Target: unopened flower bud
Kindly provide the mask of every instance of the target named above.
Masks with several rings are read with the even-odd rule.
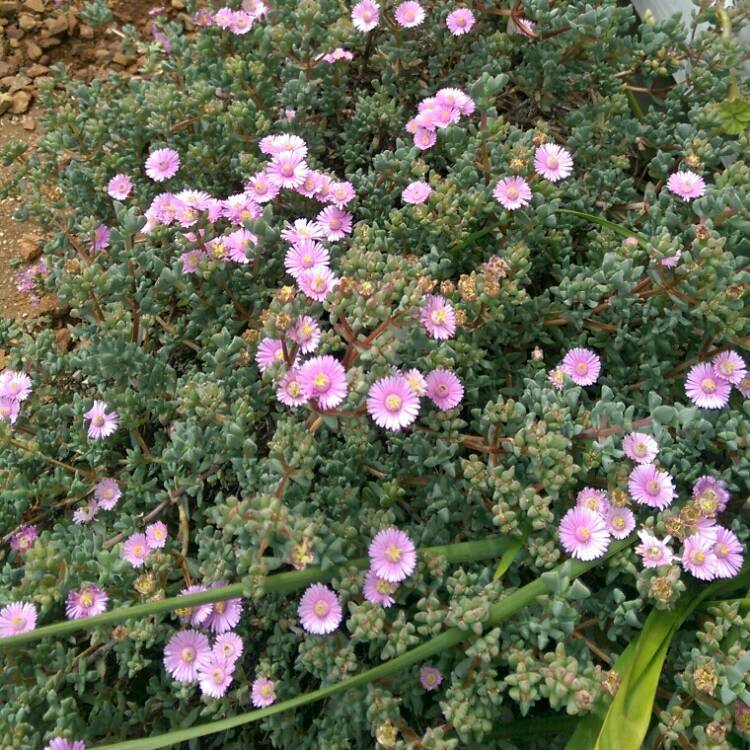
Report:
[[[286,285],[281,287],[277,290],[276,295],[277,300],[283,304],[286,304],[290,302],[295,298],[296,292],[294,286]]]
[[[717,721],[711,721],[706,727],[706,735],[712,742],[721,743],[724,741],[726,735],[727,729],[724,725]]]
[[[621,675],[614,670],[609,670],[602,675],[601,686],[604,691],[610,695],[614,695],[617,691],[621,682]]]
[[[369,281],[361,281],[357,283],[357,290],[360,295],[364,297],[369,297],[374,293],[375,289],[374,284]]]
[[[431,293],[436,283],[436,281],[427,276],[421,276],[417,279],[417,283],[419,290],[426,294]]]
[[[455,290],[455,286],[453,282],[449,280],[445,280],[440,283],[440,289],[441,293],[446,297],[452,295]]]
[[[544,353],[542,349],[537,346],[532,350],[531,355],[531,360],[539,362],[544,360]]]
[[[124,625],[117,625],[112,631],[111,636],[114,641],[120,642],[124,640],[128,637],[129,633],[129,629]]]
[[[135,580],[133,586],[137,592],[143,595],[148,595],[152,594],[156,586],[155,576],[149,572],[141,575]]]
[[[673,591],[672,583],[669,578],[661,576],[652,579],[650,587],[650,593],[653,598],[662,603],[667,603],[672,598]]]
[[[378,727],[376,734],[376,740],[382,747],[391,748],[395,746],[398,735],[398,731],[388,720]]]
[[[707,226],[703,224],[696,224],[695,227],[695,232],[696,238],[702,241],[705,241],[709,239],[711,232]]]
[[[281,331],[285,331],[289,329],[292,323],[291,316],[287,313],[283,312],[276,315],[275,325],[277,329]]]
[[[706,664],[697,668],[693,674],[693,684],[698,691],[712,696],[718,682],[718,678],[714,667],[710,664]]]

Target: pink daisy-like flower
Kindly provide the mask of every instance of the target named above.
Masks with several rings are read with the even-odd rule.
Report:
[[[163,662],[166,670],[177,682],[188,683],[195,682],[198,678],[198,668],[209,660],[212,653],[208,638],[203,634],[194,630],[185,630],[176,633],[171,637],[164,650],[164,657]]]
[[[717,540],[718,536],[718,532],[721,527],[718,526],[713,518],[700,517],[696,520],[694,524],[696,530],[694,535],[699,537],[711,544],[714,544]]]
[[[407,383],[414,394],[420,397],[426,395],[427,389],[427,384],[426,380],[422,374],[418,369],[414,368],[404,373],[404,378]]]
[[[32,603],[13,602],[0,609],[0,638],[9,637],[35,629],[37,620],[37,612],[35,607]]]
[[[395,19],[399,25],[405,28],[411,28],[419,26],[424,21],[425,15],[425,11],[421,5],[413,0],[408,0],[399,4],[396,9],[394,15]]]
[[[229,196],[228,198],[221,202],[222,208],[222,215],[233,224],[241,225],[246,221],[258,219],[262,212],[259,204],[255,202],[251,196],[244,192]]]
[[[730,350],[719,354],[711,361],[716,375],[735,385],[741,382],[747,375],[747,367],[745,361],[737,352]]]
[[[0,397],[6,398],[20,403],[28,398],[31,392],[32,386],[32,382],[29,376],[25,373],[12,370],[5,370],[0,377]]]
[[[14,424],[18,416],[20,409],[20,403],[16,400],[0,396],[0,421],[7,421],[11,424]]]
[[[213,19],[216,26],[222,29],[228,29],[232,23],[234,12],[230,7],[221,7],[214,15]]]
[[[331,182],[329,189],[329,194],[327,200],[338,208],[342,209],[356,197],[356,192],[353,185],[349,182]]]
[[[379,4],[370,0],[362,0],[353,7],[351,14],[352,23],[355,28],[361,32],[366,33],[375,28],[379,22]]]
[[[612,537],[619,540],[626,538],[635,529],[636,520],[634,514],[628,508],[612,507],[605,516],[605,521],[608,530]]]
[[[323,230],[325,234],[326,239],[330,241],[336,241],[351,233],[352,229],[352,222],[353,218],[351,213],[346,212],[335,206],[328,206],[320,212],[316,218],[316,221]]]
[[[291,226],[287,226],[281,233],[281,238],[294,245],[309,241],[322,239],[325,233],[323,227],[315,221],[300,218],[295,220]]]
[[[294,152],[286,152],[275,155],[273,159],[266,170],[269,180],[281,188],[297,189],[302,185],[309,170],[304,159]]]
[[[443,675],[438,669],[427,665],[421,667],[419,674],[420,683],[426,690],[431,691],[437,690],[443,680]]]
[[[95,499],[91,499],[84,505],[75,510],[73,516],[73,522],[78,525],[86,524],[93,520],[97,514],[99,509],[98,503]]]
[[[146,174],[153,180],[157,182],[162,182],[168,180],[176,174],[180,166],[180,157],[177,151],[170,148],[162,148],[151,153],[145,163]]]
[[[585,487],[576,495],[576,505],[585,507],[605,517],[611,506],[605,491],[590,487]]]
[[[698,407],[708,409],[720,409],[727,405],[731,392],[731,383],[722,377],[718,376],[711,364],[701,363],[691,368],[688,373],[685,384],[685,391],[690,400]]]
[[[528,205],[532,196],[532,191],[528,184],[522,177],[515,176],[503,178],[498,181],[493,191],[493,197],[506,209],[511,211]]]
[[[280,191],[280,187],[269,179],[268,173],[264,170],[256,174],[249,178],[244,187],[245,192],[257,203],[264,203],[270,201],[277,196]]]
[[[86,750],[85,742],[80,740],[68,740],[61,737],[57,737],[53,739],[45,746],[44,750]]]
[[[390,527],[382,530],[377,533],[371,542],[368,551],[372,571],[377,577],[390,583],[398,583],[411,575],[416,568],[417,552],[414,543],[406,533],[394,527]]]
[[[32,525],[25,525],[15,532],[10,539],[10,548],[19,553],[26,553],[34,544],[38,535],[36,526]]]
[[[562,367],[559,366],[550,370],[547,375],[547,379],[553,386],[557,390],[562,390],[565,383],[565,373]]]
[[[105,402],[95,400],[91,408],[83,415],[85,419],[90,420],[87,434],[90,439],[102,439],[107,437],[115,432],[119,424],[119,417],[116,411],[107,412],[107,406]]]
[[[625,454],[628,458],[638,463],[647,464],[652,463],[658,454],[658,445],[653,437],[641,432],[631,432],[624,437],[622,446]]]
[[[141,567],[145,562],[150,552],[147,538],[144,533],[134,533],[124,541],[122,549],[122,557],[134,567]]]
[[[115,507],[121,496],[121,491],[116,480],[109,478],[105,478],[97,483],[94,492],[94,496],[97,502],[98,506],[105,510],[111,510]]]
[[[165,524],[160,521],[158,521],[147,526],[145,532],[148,545],[150,550],[160,549],[165,547],[168,536],[168,530]]]
[[[628,481],[628,491],[635,502],[655,508],[664,509],[673,501],[675,490],[673,480],[669,473],[658,469],[652,464],[640,464],[631,471]]]
[[[354,56],[352,52],[339,47],[330,52],[320,56],[326,63],[331,64],[340,60],[344,60],[351,61]]]
[[[108,194],[113,198],[117,200],[122,200],[126,199],[132,190],[133,184],[130,178],[124,174],[117,174],[108,182],[107,189]]]
[[[309,394],[309,398],[316,398],[319,408],[325,410],[334,408],[343,402],[346,397],[348,388],[345,369],[339,360],[330,355],[326,355],[313,358],[304,363],[299,371],[299,380],[303,387]]]
[[[750,376],[745,376],[740,382],[736,384],[737,390],[741,393],[744,398],[750,398]]]
[[[212,650],[214,654],[223,658],[229,663],[233,664],[236,663],[243,652],[244,648],[242,640],[235,632],[227,632],[217,636]]]
[[[717,559],[714,553],[711,541],[697,534],[687,537],[684,541],[681,561],[683,568],[700,580],[713,580],[717,574]]]
[[[555,144],[544,144],[536,149],[534,160],[534,168],[537,174],[552,182],[556,182],[565,178],[572,174],[573,164],[572,155],[564,148]]]
[[[306,197],[311,198],[315,197],[319,189],[319,182],[318,178],[321,173],[314,170],[310,169],[307,174],[304,181],[297,189],[298,193]]]
[[[443,369],[437,369],[430,372],[426,377],[426,394],[441,411],[446,411],[455,407],[461,402],[464,394],[464,388],[462,383],[458,377],[453,372]]]
[[[447,340],[455,335],[456,327],[456,318],[454,308],[446,299],[439,295],[428,295],[421,310],[420,319],[429,336],[437,340]]]
[[[475,17],[471,10],[467,8],[458,8],[450,13],[446,18],[446,24],[452,35],[459,36],[468,33],[475,23]]]
[[[716,560],[716,576],[722,578],[730,578],[736,576],[742,567],[744,558],[743,553],[743,547],[736,535],[731,531],[722,527],[718,527],[716,541],[713,546],[713,550]]]
[[[535,22],[523,17],[512,19],[514,27],[513,33],[528,36],[532,36],[536,25]]]
[[[311,396],[309,389],[305,384],[300,381],[299,370],[292,367],[284,376],[278,386],[276,392],[277,399],[282,403],[290,407],[295,408],[307,402]]]
[[[371,569],[365,576],[363,587],[363,595],[367,601],[385,608],[392,606],[395,602],[393,595],[398,588],[397,584],[389,582],[377,576]]]
[[[713,505],[716,513],[721,512],[725,509],[731,497],[724,481],[708,475],[704,475],[697,479],[692,488],[692,497],[698,501],[701,505],[710,510]]]
[[[285,255],[284,261],[284,265],[288,273],[297,280],[304,271],[317,270],[323,268],[327,268],[330,261],[330,256],[328,251],[321,243],[308,239],[300,242],[289,248]]]
[[[474,100],[461,90],[456,88],[445,88],[438,91],[435,96],[435,101],[438,106],[446,106],[458,109],[461,115],[466,116],[470,116],[475,110],[476,106]]]
[[[256,353],[255,360],[261,373],[264,373],[276,364],[284,363],[283,343],[281,339],[275,339],[266,337],[262,340],[259,345]]]
[[[305,140],[295,134],[268,135],[262,139],[259,144],[260,150],[264,153],[273,156],[281,154],[293,154],[301,158],[307,157],[308,149]]]
[[[241,597],[227,600],[214,602],[212,612],[204,623],[204,627],[209,628],[213,633],[221,634],[233,629],[239,622],[243,609]],[[211,588],[218,588],[226,585],[225,580],[214,584]]]
[[[193,16],[193,23],[197,26],[206,28],[213,25],[213,14],[209,8],[200,8]]]
[[[262,676],[255,679],[252,684],[251,693],[251,703],[257,708],[263,708],[271,705],[276,701],[275,686],[272,680]]]
[[[338,285],[339,281],[338,277],[327,267],[322,266],[318,266],[311,269],[301,272],[296,280],[299,288],[307,297],[315,301],[324,302],[332,290]]]
[[[461,113],[457,108],[444,105],[440,105],[429,111],[429,118],[434,127],[441,129],[445,128],[459,121]]]
[[[421,150],[427,150],[430,148],[436,143],[437,137],[436,133],[432,130],[422,127],[417,127],[413,135],[414,145]]]
[[[260,0],[243,0],[242,4],[242,8],[249,13],[256,19],[258,19],[268,13],[268,6]]]
[[[91,251],[98,252],[107,249],[110,243],[110,229],[107,225],[101,224],[95,228],[91,244]]]
[[[252,15],[243,11],[235,11],[233,14],[229,29],[234,35],[243,35],[247,33],[251,30],[254,20]]]
[[[685,201],[689,201],[693,199],[701,197],[705,194],[706,186],[704,179],[701,176],[690,171],[679,171],[669,177],[667,183],[667,189]]]
[[[257,245],[257,237],[252,233],[245,229],[240,229],[231,233],[224,238],[228,254],[229,259],[235,262],[243,264],[249,263],[248,252],[251,246]]]
[[[72,591],[68,594],[66,606],[66,614],[69,619],[81,619],[100,614],[106,611],[109,598],[108,594],[102,589],[95,585],[83,586],[80,591]]]
[[[303,315],[298,317],[290,336],[294,342],[298,344],[300,352],[304,354],[310,353],[316,350],[319,344],[321,336],[321,332],[317,322],[311,316]]]
[[[412,424],[417,418],[419,411],[419,398],[412,390],[403,376],[396,375],[383,378],[375,382],[369,389],[367,399],[367,410],[377,425],[389,430],[397,431]]]
[[[182,273],[186,275],[194,273],[197,271],[200,262],[206,255],[200,249],[195,249],[181,254],[179,258],[182,264]]]
[[[414,181],[407,186],[402,192],[401,196],[403,201],[408,204],[415,205],[422,204],[428,199],[432,192],[432,189],[428,183],[423,181]]]
[[[583,506],[576,506],[568,511],[561,520],[559,527],[560,541],[563,547],[572,557],[585,561],[596,559],[605,553],[610,543],[610,535],[604,520],[598,513]]]
[[[195,627],[204,625],[204,624],[213,611],[214,604],[210,602],[189,608],[179,616],[183,623],[188,623]],[[207,586],[200,584],[193,584],[181,590],[180,595],[184,596],[198,593],[202,593],[208,590]]]
[[[599,376],[601,368],[601,362],[599,357],[592,351],[588,349],[579,347],[571,350],[564,356],[561,366],[565,374],[569,376],[578,386],[589,386],[596,382]]]
[[[309,633],[321,635],[333,632],[338,626],[342,619],[342,609],[338,598],[334,591],[324,584],[312,584],[306,590],[302,597],[298,606],[298,614],[303,628]]]
[[[642,529],[637,532],[642,543],[635,548],[635,552],[641,557],[642,563],[645,568],[654,568],[665,565],[669,565],[675,559],[669,544],[672,537],[668,536],[661,540]]]
[[[674,255],[662,258],[660,262],[662,266],[669,268],[673,268],[677,266],[682,254],[682,250],[678,250]]]

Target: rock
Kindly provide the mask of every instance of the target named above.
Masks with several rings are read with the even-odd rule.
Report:
[[[21,119],[21,124],[24,129],[28,131],[33,131],[36,127],[36,121],[31,117],[27,115]]]
[[[7,76],[0,79],[0,85],[8,89],[11,94],[21,89],[29,87],[32,82],[30,78],[23,74],[19,74],[12,76]]]
[[[118,65],[126,66],[132,62],[132,57],[121,52],[116,52],[112,58],[112,62]]]
[[[94,30],[92,27],[85,24],[81,24],[78,29],[78,33],[81,38],[89,40],[94,38]]]
[[[36,12],[41,13],[45,11],[45,0],[24,0],[24,6],[29,9]]]
[[[25,42],[26,48],[26,53],[30,60],[37,60],[41,57],[43,53],[42,48],[33,41],[28,40]]]
[[[30,93],[24,90],[19,90],[12,94],[11,95],[12,102],[11,104],[10,111],[14,114],[22,114],[26,112],[30,105],[32,97]]]
[[[0,0],[0,16],[7,18],[13,17],[19,12],[21,5],[17,0]]]
[[[51,37],[47,38],[41,37],[37,41],[41,48],[46,49],[60,45],[63,42],[57,37]]]
[[[19,255],[25,262],[30,263],[40,256],[42,252],[39,238],[34,235],[27,234],[22,236],[19,241]]]
[[[49,72],[50,68],[42,64],[36,63],[30,66],[25,70],[25,74],[30,78],[34,79]]]
[[[46,19],[45,24],[47,33],[51,36],[57,36],[68,32],[68,19],[66,15],[59,15],[55,17]]]
[[[39,22],[35,17],[31,15],[26,13],[22,13],[18,19],[18,24],[21,29],[25,31],[31,30],[37,27]]]
[[[171,7],[176,10],[183,10],[185,9],[185,5],[183,1],[181,0],[171,0]]]
[[[0,61],[0,79],[12,75],[14,71],[13,66],[9,62],[5,61]]]
[[[14,24],[6,27],[5,32],[6,37],[11,40],[19,40],[23,37],[25,32],[16,25]]]
[[[71,336],[70,331],[66,328],[54,329],[54,335],[56,344],[60,352],[64,353],[70,350],[71,344]]]
[[[5,112],[9,110],[12,105],[12,96],[7,93],[0,93],[0,115],[4,114]]]

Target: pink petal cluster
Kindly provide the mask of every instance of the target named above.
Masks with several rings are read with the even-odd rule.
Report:
[[[426,150],[430,148],[436,143],[437,137],[436,130],[442,129],[459,122],[461,117],[471,115],[474,111],[476,106],[473,100],[461,90],[453,88],[447,88],[439,90],[434,97],[427,97],[418,104],[418,114],[406,123],[405,130],[413,136],[414,145],[421,150]]]
[[[310,634],[323,635],[333,632],[341,622],[343,614],[340,602],[335,592],[325,584],[311,584],[303,594],[298,606],[298,614],[303,628]]]
[[[424,203],[432,193],[432,189],[428,183],[423,181],[413,181],[402,192],[401,198],[406,204],[416,205]]]
[[[446,340],[452,338],[456,331],[456,317],[454,308],[445,298],[439,295],[428,295],[422,308],[420,315],[421,322],[429,336],[437,340]]]
[[[111,510],[115,507],[121,496],[121,491],[118,482],[111,478],[106,478],[99,481],[95,487],[94,492],[94,496],[97,506],[105,510]]]
[[[583,386],[588,386],[594,384],[598,379],[601,369],[601,361],[597,354],[590,350],[585,348],[575,348],[567,352],[561,363],[561,367],[564,373],[570,377],[576,385]]]
[[[425,13],[424,9],[419,3],[414,0],[408,0],[399,4],[395,10],[394,17],[398,24],[404,28],[413,28],[422,24],[425,18]]]
[[[370,563],[370,569],[377,577],[390,583],[399,583],[412,574],[416,567],[417,556],[415,544],[406,533],[394,527],[390,527],[377,533],[370,544],[368,552]]]
[[[119,424],[119,417],[116,411],[109,411],[106,403],[98,400],[94,400],[92,407],[83,415],[85,419],[89,420],[88,435],[89,439],[103,439],[113,434],[116,430]]]
[[[718,354],[710,363],[701,363],[694,366],[689,370],[685,384],[685,392],[689,399],[699,408],[712,409],[721,409],[727,405],[731,394],[732,386],[736,387],[745,398],[750,394],[744,384],[747,377],[747,367],[743,358],[736,351],[731,350]]]
[[[525,179],[519,176],[513,176],[500,179],[496,184],[493,190],[493,196],[505,209],[513,211],[526,206],[530,203],[532,196],[531,188]]]
[[[436,369],[427,374],[425,379],[426,385],[426,394],[441,411],[446,411],[455,407],[462,401],[464,393],[464,388],[462,382],[453,372],[443,369]]]
[[[644,505],[661,510],[671,504],[675,496],[675,488],[673,479],[669,473],[659,469],[653,464],[640,464],[631,471],[628,481],[628,491],[635,502]]]
[[[44,750],[86,750],[85,742],[80,740],[68,740],[61,737],[55,737],[44,748]]]
[[[266,707],[272,705],[276,700],[275,686],[273,682],[266,677],[262,676],[255,679],[251,688],[251,700],[254,707],[259,708]]]
[[[670,565],[674,558],[674,555],[669,545],[672,537],[668,536],[661,540],[643,529],[638,531],[638,535],[642,543],[636,547],[635,551],[641,558],[642,563],[645,568],[654,568],[665,565]]]
[[[573,166],[573,162],[572,157],[567,149],[555,144],[544,144],[536,149],[534,159],[534,168],[537,174],[552,182],[556,182],[566,178],[572,174]]]
[[[106,611],[109,596],[104,590],[95,585],[86,585],[78,591],[72,591],[68,594],[66,606],[66,614],[69,619],[81,619],[101,614]]]
[[[425,665],[420,668],[419,677],[421,685],[428,691],[433,691],[438,689],[443,680],[443,674],[436,668],[431,666]]]
[[[162,182],[168,180],[176,174],[180,166],[180,157],[177,151],[170,148],[163,148],[152,152],[147,159],[145,163],[146,174],[153,180],[157,182]]]
[[[398,584],[387,581],[379,577],[373,570],[369,570],[365,577],[363,585],[363,593],[364,597],[367,601],[385,608],[392,606],[395,602],[393,595],[398,588]]]
[[[353,7],[351,15],[353,26],[359,31],[365,33],[369,32],[377,26],[379,22],[379,4],[373,0],[362,0]]]
[[[331,64],[340,60],[344,60],[349,61],[353,60],[354,56],[352,52],[343,48],[338,47],[331,52],[319,55],[318,59],[323,59],[326,63]]]
[[[400,375],[394,375],[377,380],[369,389],[366,403],[368,412],[377,425],[389,430],[398,431],[412,424],[418,416],[420,405],[419,397],[413,391],[404,377]]]
[[[37,527],[33,525],[25,525],[14,532],[10,539],[10,548],[19,553],[25,553],[33,546],[38,536]]]
[[[670,176],[667,181],[667,189],[685,201],[689,201],[701,197],[705,194],[706,186],[704,179],[699,175],[690,171],[678,171]]]
[[[449,13],[446,19],[446,25],[453,36],[460,36],[469,32],[475,23],[475,18],[473,12],[467,8],[458,8]]]
[[[13,602],[0,609],[0,638],[10,637],[21,633],[28,632],[35,629],[37,621],[37,613],[36,608],[32,603]]]
[[[125,174],[117,174],[108,182],[107,189],[108,194],[113,198],[117,200],[125,200],[132,190],[133,186],[132,180]]]
[[[560,542],[565,551],[573,557],[580,560],[587,561],[595,559],[605,554],[610,542],[610,533],[604,520],[599,513],[584,506],[580,505],[567,511],[561,520],[559,527]]]
[[[653,462],[658,453],[658,445],[652,436],[640,432],[631,432],[624,437],[622,447],[626,456],[637,463],[647,464]]]

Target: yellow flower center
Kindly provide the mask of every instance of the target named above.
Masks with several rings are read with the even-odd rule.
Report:
[[[548,155],[547,160],[547,166],[551,169],[557,169],[559,166],[559,161],[556,156],[552,155]]]
[[[294,169],[293,165],[289,164],[286,164],[282,166],[281,172],[283,176],[287,177],[291,177],[294,173]]]
[[[519,196],[519,192],[518,188],[514,186],[511,186],[507,188],[507,197],[513,200],[517,199]]]
[[[400,408],[402,404],[402,398],[395,394],[391,394],[385,399],[385,403],[386,407],[389,411],[394,412]]]
[[[225,253],[225,247],[222,242],[218,242],[213,245],[212,250],[212,254],[215,258],[219,259],[224,257]]]
[[[217,668],[213,671],[212,675],[212,679],[214,683],[218,685],[222,683],[224,679],[224,675],[223,671]]]
[[[625,522],[623,518],[618,516],[613,521],[613,525],[616,529],[620,530],[624,528],[625,526]]]
[[[585,375],[588,371],[588,365],[584,362],[580,362],[576,364],[576,372],[582,375]]]
[[[647,452],[647,448],[645,444],[646,443],[640,442],[635,447],[635,451],[636,455],[643,455]]]
[[[431,321],[435,324],[441,324],[445,323],[446,319],[446,311],[442,308],[438,308],[431,313]]]
[[[656,546],[653,546],[648,549],[648,556],[654,559],[658,559],[660,557],[661,553],[661,552],[660,548]]]
[[[727,556],[729,553],[729,548],[726,546],[728,545],[721,544],[717,545],[717,551],[719,555],[723,556]]]
[[[312,256],[308,253],[305,253],[302,257],[302,261],[304,266],[309,266],[311,265],[313,260]]]
[[[693,557],[694,561],[700,564],[704,562],[705,558],[705,554],[701,551],[698,551],[694,553]]]
[[[280,362],[284,360],[283,348],[279,348],[276,352],[274,356],[275,359]]]
[[[312,280],[311,288],[316,292],[321,292],[325,290],[326,284],[325,279],[321,276],[317,276]]]
[[[25,618],[20,615],[16,615],[11,618],[11,622],[14,628],[18,628],[22,627],[25,623]]]
[[[313,328],[311,325],[307,324],[303,324],[300,329],[303,336],[310,336],[313,332]]]
[[[435,685],[437,681],[437,677],[434,673],[430,672],[425,676],[425,680],[427,684],[431,686]]]
[[[324,373],[320,373],[315,376],[313,382],[314,386],[318,389],[323,389],[327,388],[330,382],[328,377]]]
[[[225,612],[226,606],[225,602],[216,602],[214,606],[215,611],[219,614],[223,614]]]
[[[398,546],[392,545],[386,549],[386,553],[389,558],[394,562],[398,562],[402,556],[402,551]]]
[[[389,595],[393,593],[395,589],[393,585],[386,581],[379,579],[376,584],[376,588],[379,593]]]
[[[591,536],[590,528],[583,526],[578,529],[576,533],[578,540],[584,542],[590,540]]]
[[[90,590],[86,590],[81,594],[80,599],[81,604],[86,608],[90,608],[94,603],[94,598]]]
[[[733,373],[735,369],[733,363],[729,361],[723,361],[719,367],[720,370],[723,374],[730,375]]]
[[[293,381],[288,384],[287,389],[287,393],[293,397],[297,397],[301,394],[302,390],[300,385],[295,381]]]
[[[647,491],[651,494],[657,494],[659,490],[659,483],[656,479],[651,479],[647,484]]]
[[[715,380],[709,377],[704,379],[703,379],[701,383],[701,387],[704,391],[708,393],[712,393],[716,391],[717,387]]]
[[[137,557],[139,557],[143,556],[145,551],[143,546],[139,544],[138,544],[133,547],[133,554]]]
[[[103,415],[99,414],[98,414],[94,416],[92,421],[95,426],[100,427],[104,425],[105,423],[105,419]]]
[[[106,487],[106,488],[102,490],[102,497],[107,500],[112,499],[114,495],[114,490],[110,487]]]
[[[328,603],[324,600],[318,600],[314,606],[314,611],[317,616],[322,617],[326,615],[329,611],[329,607]]]
[[[271,697],[273,694],[273,688],[270,684],[265,684],[260,688],[261,695],[265,698]]]
[[[195,650],[191,647],[186,647],[181,650],[180,655],[181,660],[185,663],[190,663],[194,660],[195,656]]]

